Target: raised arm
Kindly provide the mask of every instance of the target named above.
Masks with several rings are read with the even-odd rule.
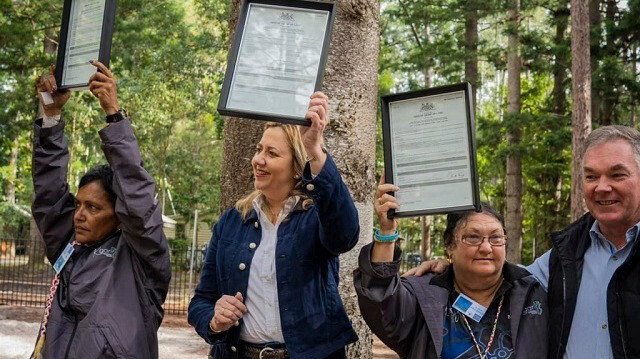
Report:
[[[36,84],[39,99],[44,111],[44,118],[36,121],[34,125],[34,130],[32,160],[32,173],[35,196],[32,206],[32,213],[37,226],[41,233],[45,243],[47,258],[53,263],[73,232],[73,216],[75,205],[67,180],[67,172],[69,157],[68,146],[64,134],[64,121],[60,121],[61,110],[69,98],[70,92],[58,91],[53,73],[53,66],[50,73],[37,79]]]
[[[371,261],[372,251],[372,243],[362,247],[359,257],[359,267],[354,272],[354,282],[361,314],[372,331],[382,341],[402,357],[406,357],[411,346],[416,330],[416,324],[422,315],[413,289],[406,279],[401,278],[398,274],[400,263],[400,250],[396,252],[393,260],[385,263],[375,263]]]
[[[131,249],[135,252],[143,265],[147,275],[162,287],[167,287],[170,279],[170,271],[168,245],[163,230],[163,224],[161,210],[155,198],[155,184],[151,176],[143,167],[138,144],[129,120],[116,117],[116,122],[111,123],[99,132],[102,143],[102,148],[106,158],[114,174],[113,183],[113,189],[117,197],[115,207],[116,214],[120,222],[123,233],[123,238]],[[111,71],[102,64],[95,61],[91,63],[100,70],[91,77],[89,87],[91,91],[99,100],[101,106],[107,115],[117,114],[119,109],[116,92],[116,81]]]
[[[323,233],[320,237],[323,246],[332,254],[336,255],[346,252],[356,245],[359,235],[359,225],[358,214],[350,194],[339,173],[334,161],[322,148],[324,142],[323,135],[325,129],[329,122],[328,105],[328,97],[321,92],[315,92],[311,97],[306,118],[310,120],[312,126],[300,128],[303,143],[309,160],[304,170],[303,177],[303,190],[312,197],[317,207]]]

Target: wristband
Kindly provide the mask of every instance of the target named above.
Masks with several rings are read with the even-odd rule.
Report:
[[[378,242],[390,243],[395,242],[398,238],[398,232],[396,229],[393,234],[389,235],[384,235],[380,234],[380,232],[378,228],[374,233],[374,240]]]
[[[222,332],[223,331],[216,331],[213,327],[212,325],[213,321],[214,320],[210,321],[209,328],[212,332],[214,334],[218,334]]]

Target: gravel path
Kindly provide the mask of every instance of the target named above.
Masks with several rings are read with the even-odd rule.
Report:
[[[0,359],[21,359],[28,358],[33,349],[39,325],[41,313],[40,309],[6,306],[0,305]],[[208,346],[186,322],[186,318],[179,316],[166,316],[158,333],[160,359],[185,359],[206,358],[208,353]],[[386,359],[399,358],[375,337],[374,342],[374,359]]]

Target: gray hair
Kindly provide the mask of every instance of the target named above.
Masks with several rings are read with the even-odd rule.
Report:
[[[612,142],[618,140],[625,140],[630,144],[633,150],[635,159],[638,166],[640,169],[640,132],[631,127],[619,125],[610,125],[601,127],[591,132],[585,141],[582,154],[583,160],[585,154],[589,148],[608,142]]]

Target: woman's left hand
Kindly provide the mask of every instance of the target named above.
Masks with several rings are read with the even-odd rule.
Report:
[[[96,67],[101,72],[97,72],[90,77],[89,82],[89,89],[94,96],[98,98],[101,106],[107,115],[113,115],[120,109],[117,98],[117,91],[116,80],[111,71],[103,64],[98,61],[90,61],[92,65]]]
[[[326,155],[322,149],[324,141],[323,134],[325,129],[329,122],[328,98],[323,92],[319,92],[312,93],[308,111],[304,117],[311,121],[311,126],[307,127],[304,126],[300,128],[303,143],[308,156],[311,160],[312,172],[317,174],[322,168],[326,159]]]

